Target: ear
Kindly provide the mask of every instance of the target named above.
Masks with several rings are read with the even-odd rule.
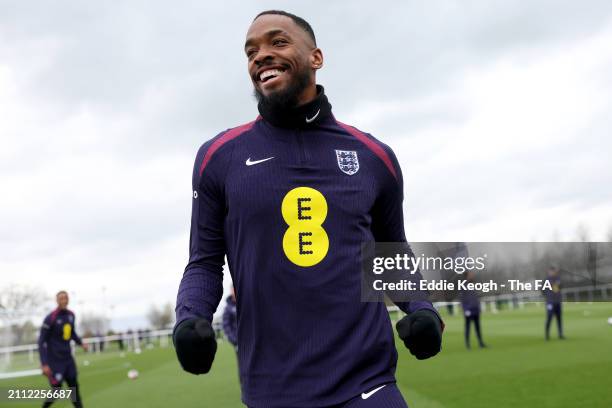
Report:
[[[316,70],[321,68],[323,64],[323,54],[320,48],[316,48],[311,51],[310,58],[311,68]]]

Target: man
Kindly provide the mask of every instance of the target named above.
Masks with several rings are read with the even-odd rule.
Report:
[[[281,11],[266,11],[256,16],[247,33],[245,51],[260,115],[253,122],[224,131],[203,145],[196,156],[193,177],[193,201],[189,261],[180,285],[176,304],[177,320],[173,337],[179,362],[186,371],[196,374],[209,372],[217,348],[210,322],[222,296],[222,272],[225,254],[237,294],[239,363],[244,403],[251,407],[406,407],[405,402],[394,382],[397,357],[389,315],[383,302],[361,302],[361,244],[372,241],[405,242],[402,205],[403,185],[400,167],[391,149],[372,136],[336,120],[322,86],[316,84],[316,71],[323,66],[323,56],[310,25],[300,17]],[[397,324],[398,333],[412,354],[422,360],[440,352],[443,322],[429,301],[399,304],[408,315]]]
[[[474,290],[462,290],[460,294],[461,303],[464,313],[464,321],[465,319],[464,331],[465,345],[468,350],[471,348],[470,343],[470,327],[472,323],[474,324],[476,335],[480,348],[487,348],[482,339],[480,321],[481,307],[479,298],[477,292]],[[470,282],[474,282],[474,274],[471,270],[466,273],[466,280]]]
[[[71,350],[70,341],[73,340],[87,352],[88,347],[75,332],[75,314],[67,308],[69,301],[68,293],[62,290],[56,294],[57,308],[46,317],[41,328],[38,343],[42,372],[49,380],[52,389],[60,389],[64,380],[73,390],[73,396],[72,400],[75,407],[82,407],[82,403],[77,380],[77,368]],[[43,407],[49,407],[54,401],[50,399],[44,402]]]
[[[546,301],[546,312],[545,335],[545,339],[549,341],[550,327],[553,316],[556,318],[558,334],[559,339],[564,339],[562,324],[561,289],[561,282],[559,274],[559,269],[552,265],[547,272],[547,281],[551,288],[543,290]]]

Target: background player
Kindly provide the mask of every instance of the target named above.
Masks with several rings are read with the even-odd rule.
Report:
[[[231,289],[231,293],[226,299],[226,303],[223,314],[223,330],[226,338],[234,347],[237,352],[237,317],[236,306],[235,293],[233,285]]]
[[[564,339],[562,324],[562,309],[561,305],[562,301],[561,290],[561,283],[559,269],[552,265],[547,272],[547,281],[550,283],[551,289],[547,289],[543,290],[546,301],[546,312],[545,335],[545,339],[549,341],[550,325],[553,317],[557,318],[556,319],[559,339]]]
[[[223,313],[223,329],[225,336],[230,343],[234,348],[238,355],[238,345],[237,322],[237,314],[236,305],[235,290],[233,286],[231,288],[231,293],[226,299],[226,304]],[[240,374],[239,379],[240,381]]]
[[[481,308],[480,301],[477,292],[474,290],[462,290],[460,294],[460,298],[465,320],[464,331],[465,345],[467,349],[471,349],[470,342],[470,327],[472,323],[474,324],[476,336],[480,347],[485,348],[486,346],[482,340],[480,320]],[[475,276],[473,271],[468,271],[466,274],[465,279],[470,282],[474,281]]]
[[[45,317],[40,333],[38,343],[42,372],[49,380],[50,385],[55,389],[60,389],[64,380],[69,387],[73,387],[73,406],[82,408],[82,402],[79,390],[76,365],[71,350],[70,341],[73,340],[87,352],[88,347],[75,332],[75,314],[67,308],[69,301],[68,293],[62,290],[56,294],[57,308]],[[42,407],[49,407],[54,400],[46,400]]]

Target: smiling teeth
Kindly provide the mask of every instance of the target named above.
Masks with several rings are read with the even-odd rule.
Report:
[[[278,69],[269,69],[271,70],[267,70],[260,74],[260,80],[263,81],[272,76],[277,76],[284,72]]]

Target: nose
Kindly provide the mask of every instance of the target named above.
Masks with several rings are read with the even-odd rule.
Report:
[[[254,63],[258,66],[260,66],[264,64],[264,63],[268,63],[273,59],[273,55],[270,48],[265,46],[260,48],[256,55],[254,59]]]

